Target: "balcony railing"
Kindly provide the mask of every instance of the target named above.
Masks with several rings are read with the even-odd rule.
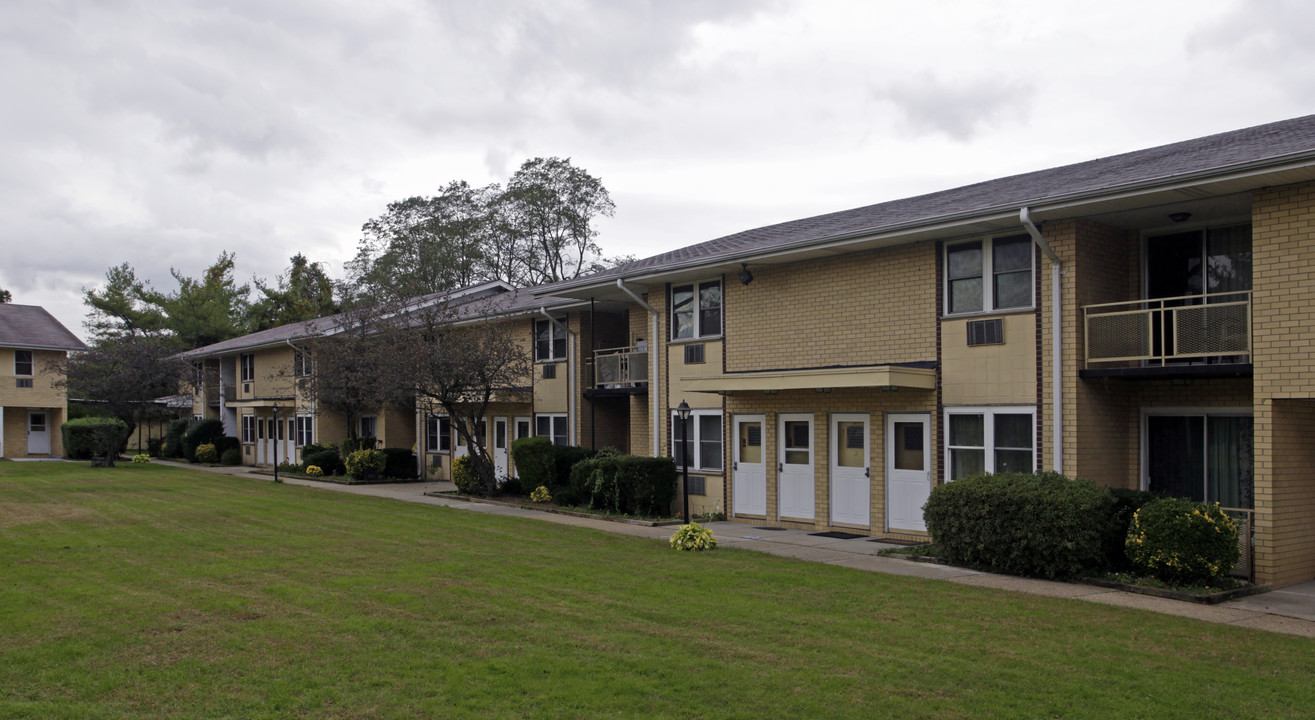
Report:
[[[647,348],[626,347],[595,350],[594,363],[595,386],[601,388],[645,387],[649,380],[649,356]]]
[[[1251,353],[1251,292],[1240,292],[1160,298],[1084,306],[1086,364],[1139,361],[1164,365],[1172,361],[1186,361],[1217,357],[1249,357]]]

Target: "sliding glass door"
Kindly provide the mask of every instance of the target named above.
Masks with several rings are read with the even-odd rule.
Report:
[[[1248,416],[1220,415],[1170,415],[1148,414],[1145,419],[1145,458],[1144,483],[1148,490],[1174,496],[1186,497],[1198,501],[1219,502],[1223,507],[1249,509],[1253,508],[1253,419]]]

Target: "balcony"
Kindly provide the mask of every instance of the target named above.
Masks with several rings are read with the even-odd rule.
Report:
[[[601,389],[623,389],[646,388],[649,381],[649,353],[647,348],[625,347],[599,350],[594,353],[594,387]]]
[[[207,406],[212,407],[220,407],[221,394],[221,390],[220,386],[207,384],[205,388],[206,402]],[[222,387],[222,398],[225,403],[230,403],[235,400],[235,387],[231,385]]]
[[[1138,367],[1166,367],[1193,364],[1212,364],[1235,365],[1249,363],[1251,351],[1251,292],[1240,292],[1172,297],[1090,305],[1083,308],[1085,332],[1086,367],[1118,363]]]

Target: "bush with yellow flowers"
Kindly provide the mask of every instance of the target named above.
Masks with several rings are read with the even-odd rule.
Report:
[[[1170,583],[1193,584],[1223,577],[1237,563],[1240,556],[1237,527],[1217,504],[1204,504],[1181,498],[1162,498],[1150,502],[1139,509],[1133,517],[1125,545],[1128,557],[1135,569]]]

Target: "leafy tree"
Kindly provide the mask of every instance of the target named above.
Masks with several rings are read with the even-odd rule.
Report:
[[[271,288],[261,279],[255,279],[254,284],[262,297],[250,304],[245,325],[246,332],[254,332],[290,323],[304,321],[336,314],[340,309],[335,301],[333,283],[319,262],[311,263],[303,254],[299,253],[290,258],[290,266],[287,272],[276,277],[277,286]]]
[[[615,208],[608,192],[599,179],[572,164],[569,158],[534,158],[525,162],[511,178],[500,200],[503,211],[504,230],[528,256],[527,268],[530,284],[538,284],[577,277],[591,269],[590,261],[602,254],[595,241],[597,232],[592,223],[599,216],[612,216]]]
[[[193,279],[172,268],[171,273],[179,285],[179,290],[169,295],[147,289],[144,295],[146,301],[162,309],[167,320],[166,325],[184,346],[190,348],[205,346],[245,334],[242,319],[246,314],[250,285],[237,285],[234,279],[236,254],[224,251],[199,279]]]
[[[93,402],[112,416],[128,424],[130,436],[136,426],[157,409],[154,400],[160,397],[177,394],[189,381],[191,366],[175,354],[181,349],[175,338],[161,335],[127,334],[117,337],[103,337],[95,340],[88,350],[75,353],[54,363],[62,379],[58,383],[71,397]]]
[[[166,330],[166,319],[162,310],[150,299],[154,294],[147,281],[138,279],[131,265],[126,262],[121,265],[107,269],[105,286],[102,290],[84,289],[84,302],[90,309],[88,318],[83,325],[95,339],[158,334]]]
[[[12,296],[10,291],[6,289],[0,288],[0,304],[8,303],[12,303]]]

